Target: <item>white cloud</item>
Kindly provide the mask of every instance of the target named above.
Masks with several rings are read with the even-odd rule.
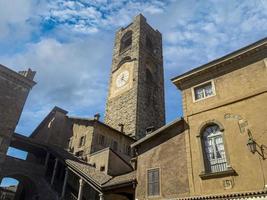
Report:
[[[96,112],[103,108],[105,104],[105,100],[107,93],[108,74],[110,70],[111,56],[111,45],[109,36],[102,35],[97,38],[85,38],[82,40],[76,40],[69,43],[61,43],[54,39],[43,39],[37,43],[32,43],[27,45],[26,51],[9,57],[0,57],[2,63],[16,70],[20,70],[26,67],[30,67],[37,72],[35,79],[38,85],[34,86],[28,101],[32,103],[26,105],[25,112],[32,114],[41,112],[42,115],[35,119],[41,120],[43,113],[48,113],[51,108],[56,105],[62,107],[75,113],[88,108],[87,113]],[[31,127],[32,120],[29,121],[30,115],[25,114],[22,121]]]
[[[1,0],[0,3],[0,39],[3,39],[11,35],[12,35],[13,39],[15,37],[19,37],[20,39],[24,37],[27,37],[30,32],[31,32],[33,28],[27,24],[27,20],[30,18],[32,9],[32,2],[29,0],[15,0],[11,2],[10,0]]]
[[[16,0],[17,3],[10,4],[10,0],[1,0],[0,5],[0,48],[0,62],[19,71],[26,66],[33,67],[37,72],[36,79],[38,83],[31,92],[22,121],[23,127],[33,127],[26,121],[33,115],[37,123],[54,105],[60,106],[77,114],[84,114],[89,115],[96,111],[104,112],[106,92],[110,67],[115,30],[120,26],[125,26],[132,21],[134,16],[142,12],[153,27],[161,32],[163,36],[166,90],[166,94],[178,93],[168,80],[174,76],[207,62],[257,40],[267,34],[267,16],[265,0],[258,1],[248,0],[218,0],[200,1],[194,0],[144,1],[128,0],[118,1],[94,0],[90,1],[86,0],[75,1],[67,0],[41,0],[37,1],[23,0]],[[173,111],[172,107],[178,101],[170,101],[167,95],[167,110]],[[12,54],[6,54],[6,48],[13,50]],[[5,49],[1,49],[2,42],[6,43]],[[52,28],[44,26],[51,23]],[[33,34],[36,38],[29,41]],[[15,41],[21,42],[20,47]],[[174,115],[172,112],[167,115]],[[42,33],[38,31],[44,29]]]

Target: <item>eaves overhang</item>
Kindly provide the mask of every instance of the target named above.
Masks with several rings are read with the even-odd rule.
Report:
[[[140,145],[141,144],[150,140],[156,136],[160,134],[166,130],[167,129],[171,127],[175,124],[182,122],[184,122],[183,118],[179,118],[165,125],[151,133],[144,137],[140,139],[136,142],[131,145],[131,148],[133,148]]]
[[[10,80],[16,81],[18,83],[22,85],[27,87],[28,88],[32,88],[36,83],[36,82],[24,76],[19,73],[16,72],[1,64],[0,65],[0,74],[1,74],[6,77]]]
[[[205,64],[195,68],[187,72],[177,76],[171,79],[174,85],[175,84],[178,89],[183,89],[182,84],[186,81],[193,78],[197,77],[201,74],[208,72],[213,69],[219,67],[224,67],[228,64],[246,57],[256,52],[260,51],[264,49],[266,50],[267,48],[267,37],[264,38],[258,41],[240,49],[233,52],[222,57]],[[266,58],[266,53],[265,56]]]

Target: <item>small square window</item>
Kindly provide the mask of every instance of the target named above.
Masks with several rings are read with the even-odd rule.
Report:
[[[196,101],[210,97],[210,96],[214,96],[215,95],[214,84],[213,86],[212,82],[208,82],[206,83],[201,85],[194,88],[194,100]]]
[[[100,169],[100,171],[105,171],[105,166],[101,166]]]

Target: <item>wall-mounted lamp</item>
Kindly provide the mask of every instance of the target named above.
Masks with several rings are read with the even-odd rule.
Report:
[[[257,151],[258,153],[263,159],[264,160],[265,160],[264,149],[265,148],[267,147],[265,145],[261,145],[257,144],[257,142],[253,139],[251,131],[248,128],[248,136],[249,136],[248,140],[247,145],[251,153],[252,152],[254,155]],[[260,151],[258,151],[259,148]],[[258,146],[258,149],[257,148]]]
[[[248,147],[250,151],[254,154],[257,150],[257,145],[253,138],[251,137],[249,137],[247,144]]]

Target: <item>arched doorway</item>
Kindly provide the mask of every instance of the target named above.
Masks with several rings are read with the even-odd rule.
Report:
[[[36,186],[32,180],[26,176],[24,175],[16,174],[12,174],[14,175],[9,175],[3,178],[1,182],[1,189],[0,200],[35,200],[39,199],[38,194],[38,192]]]

